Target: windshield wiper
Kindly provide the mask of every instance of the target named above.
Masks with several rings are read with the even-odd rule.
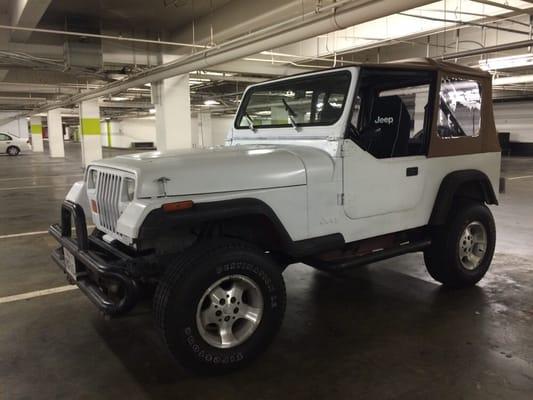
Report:
[[[252,119],[248,113],[249,112],[245,112],[244,115],[245,118],[248,122],[250,129],[254,132],[256,132],[256,127],[255,129],[254,123]]]
[[[297,122],[296,121],[294,117],[298,116],[297,115],[295,111],[290,107],[284,98],[281,99],[281,100],[287,112],[290,122],[293,127],[297,132],[299,131]]]

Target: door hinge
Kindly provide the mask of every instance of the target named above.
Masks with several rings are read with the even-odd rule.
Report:
[[[337,204],[340,205],[344,205],[344,193],[341,193],[337,194]]]

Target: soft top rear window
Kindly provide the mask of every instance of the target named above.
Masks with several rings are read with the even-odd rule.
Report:
[[[247,91],[239,111],[235,124],[235,129],[266,128],[289,127],[294,126],[316,126],[331,125],[337,122],[343,112],[351,79],[351,75],[349,71],[336,72],[291,79],[285,81],[262,85],[254,87]]]

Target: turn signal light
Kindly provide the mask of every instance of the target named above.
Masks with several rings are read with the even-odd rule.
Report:
[[[186,201],[183,201],[163,204],[162,209],[166,212],[171,212],[180,211],[192,208],[194,203],[190,200]]]
[[[93,198],[91,201],[91,209],[94,213],[98,213],[98,209],[96,201]]]

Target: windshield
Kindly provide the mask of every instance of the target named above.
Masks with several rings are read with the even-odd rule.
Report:
[[[303,77],[257,86],[248,90],[244,98],[236,120],[235,129],[250,129],[284,127],[297,127],[335,124],[342,114],[350,83],[351,74],[346,70],[327,74]]]

